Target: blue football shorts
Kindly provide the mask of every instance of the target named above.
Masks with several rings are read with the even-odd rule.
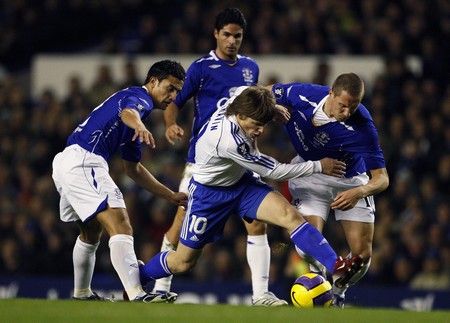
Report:
[[[269,192],[273,192],[272,188],[247,172],[235,185],[224,187],[203,185],[191,179],[189,187],[189,199],[186,213],[180,235],[180,241],[185,245],[194,249],[201,249],[208,243],[216,241],[222,237],[224,227],[227,220],[231,214],[236,214],[248,222],[252,222],[256,217],[257,211],[259,206]]]

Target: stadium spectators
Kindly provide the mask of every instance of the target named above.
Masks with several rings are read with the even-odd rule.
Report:
[[[445,1],[423,1],[417,0],[390,2],[386,0],[307,2],[280,0],[276,1],[258,1],[257,11],[243,6],[249,25],[243,50],[248,53],[315,54],[376,54],[387,55],[385,72],[377,77],[372,87],[367,89],[366,104],[371,107],[384,151],[391,180],[391,187],[377,198],[377,217],[372,264],[368,274],[362,281],[380,284],[409,284],[423,269],[433,267],[426,262],[437,260],[439,269],[450,275],[450,129],[447,124],[450,119],[450,87],[448,83],[449,50],[444,41],[449,39],[449,19],[450,5]],[[92,106],[92,86],[81,82],[76,76],[69,81],[71,90],[66,98],[58,100],[50,88],[33,99],[14,72],[28,70],[30,56],[38,52],[104,51],[110,53],[152,53],[179,52],[204,53],[214,44],[209,32],[212,18],[221,6],[219,1],[205,2],[190,0],[175,6],[160,1],[150,9],[144,1],[103,1],[101,9],[97,2],[70,1],[2,2],[0,13],[0,60],[3,65],[0,84],[0,274],[44,274],[71,275],[71,252],[76,229],[61,225],[57,220],[58,197],[50,178],[51,158],[64,147],[65,138]],[[145,261],[158,250],[162,235],[169,227],[174,208],[139,189],[123,177],[113,178],[120,185],[134,223],[136,250]],[[224,262],[237,259],[238,263],[233,270],[213,274],[216,280],[244,277],[250,283],[245,257],[234,250],[245,250],[244,230],[238,219],[230,219],[223,241],[205,250],[203,260],[190,276],[200,280],[209,280],[212,255],[220,250]],[[163,137],[162,120],[154,119],[150,126],[159,142],[157,152],[145,152],[144,159],[156,176],[175,190],[182,171],[187,143],[177,146],[178,151],[170,150]],[[286,162],[290,156],[280,143],[286,140],[282,131],[267,131],[261,150]],[[271,277],[284,277],[290,248],[281,247],[274,250]],[[423,62],[423,73],[414,76],[402,62],[404,55],[416,54]],[[107,248],[99,248],[96,271],[111,272]],[[338,230],[326,234],[334,248],[345,255],[343,236]],[[272,246],[285,244],[288,238],[281,230],[270,228],[268,234]],[[124,76],[112,76],[109,84],[118,84],[125,80]],[[112,162],[111,173],[116,174],[120,163]],[[79,16],[83,15],[83,24],[75,23]],[[169,13],[178,17],[176,21],[167,18]],[[39,256],[52,249],[45,260]],[[333,224],[325,230],[337,230]]]

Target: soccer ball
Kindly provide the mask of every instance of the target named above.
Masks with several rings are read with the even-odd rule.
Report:
[[[320,307],[328,307],[331,305],[333,296],[332,289],[330,282],[325,279],[321,275],[314,273],[308,273],[297,278],[293,285],[291,289],[291,299],[294,306],[303,308]]]

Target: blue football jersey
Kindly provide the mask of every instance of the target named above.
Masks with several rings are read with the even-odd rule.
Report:
[[[154,107],[152,99],[144,87],[129,87],[113,94],[93,110],[85,121],[78,126],[69,137],[67,141],[67,146],[76,144],[91,152],[102,156],[107,162],[120,146],[121,158],[129,161],[138,162],[141,158],[141,144],[139,140],[131,141],[135,131],[123,123],[120,117],[121,112],[125,108],[135,109],[143,120],[148,116]]]
[[[291,118],[285,127],[293,145],[299,155],[305,160],[318,160],[327,157],[343,160],[346,164],[346,177],[352,177],[372,169],[385,168],[385,163],[383,153],[379,144],[378,134],[371,115],[364,105],[360,104],[355,112],[344,122],[330,122],[320,126],[315,126],[312,121],[315,111],[322,106],[324,100],[330,91],[330,87],[312,84],[293,83],[289,84],[275,84],[272,89],[275,95],[277,103],[292,108]]]
[[[199,59],[191,64],[187,71],[184,85],[174,101],[178,108],[182,108],[189,99],[194,97],[194,118],[192,128],[192,136],[190,142],[187,161],[194,163],[195,147],[198,133],[202,127],[210,118],[217,108],[223,105],[232,95],[237,87],[242,86],[249,86],[257,84],[259,75],[259,68],[256,62],[252,59],[238,54],[237,61],[233,62],[223,60],[217,57],[213,50],[209,54]]]

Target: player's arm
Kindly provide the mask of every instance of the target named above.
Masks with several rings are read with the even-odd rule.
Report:
[[[329,158],[325,158],[319,161],[308,161],[299,163],[289,164],[280,163],[272,157],[261,153],[256,148],[251,148],[247,145],[242,143],[237,143],[231,139],[223,157],[230,158],[243,167],[252,171],[258,174],[262,177],[279,181],[287,180],[293,178],[310,175],[314,173],[323,173],[341,178],[345,173],[345,163]]]
[[[181,140],[184,134],[184,130],[177,123],[177,118],[179,113],[179,109],[177,105],[173,102],[169,104],[164,112],[164,120],[166,129],[165,136],[169,143],[173,145],[176,143],[174,142]]]
[[[184,135],[184,131],[181,126],[177,123],[177,119],[180,109],[184,106],[187,101],[193,97],[200,87],[200,83],[202,76],[202,64],[195,62],[191,64],[191,65],[186,72],[186,77],[183,86],[181,90],[177,95],[175,101],[168,105],[168,106],[164,112],[164,120],[166,129],[165,136],[169,143],[173,145],[176,142],[181,140]]]
[[[380,168],[376,169],[370,170],[371,178],[367,184],[338,193],[332,204],[330,205],[332,209],[347,210],[353,208],[360,199],[377,194],[383,191],[388,187],[389,183],[389,179],[388,174],[386,168]]]
[[[134,141],[138,138],[140,142],[143,142],[155,149],[155,140],[150,132],[145,126],[142,121],[138,111],[134,109],[130,108],[126,108],[121,111],[120,117],[122,122],[130,128],[134,129],[135,132],[133,138],[132,136],[132,141]]]
[[[166,186],[160,182],[139,162],[135,162],[124,160],[123,159],[123,163],[126,174],[131,178],[139,185],[148,191],[173,203],[182,206],[186,206],[187,200],[187,194],[180,192],[174,192]]]

